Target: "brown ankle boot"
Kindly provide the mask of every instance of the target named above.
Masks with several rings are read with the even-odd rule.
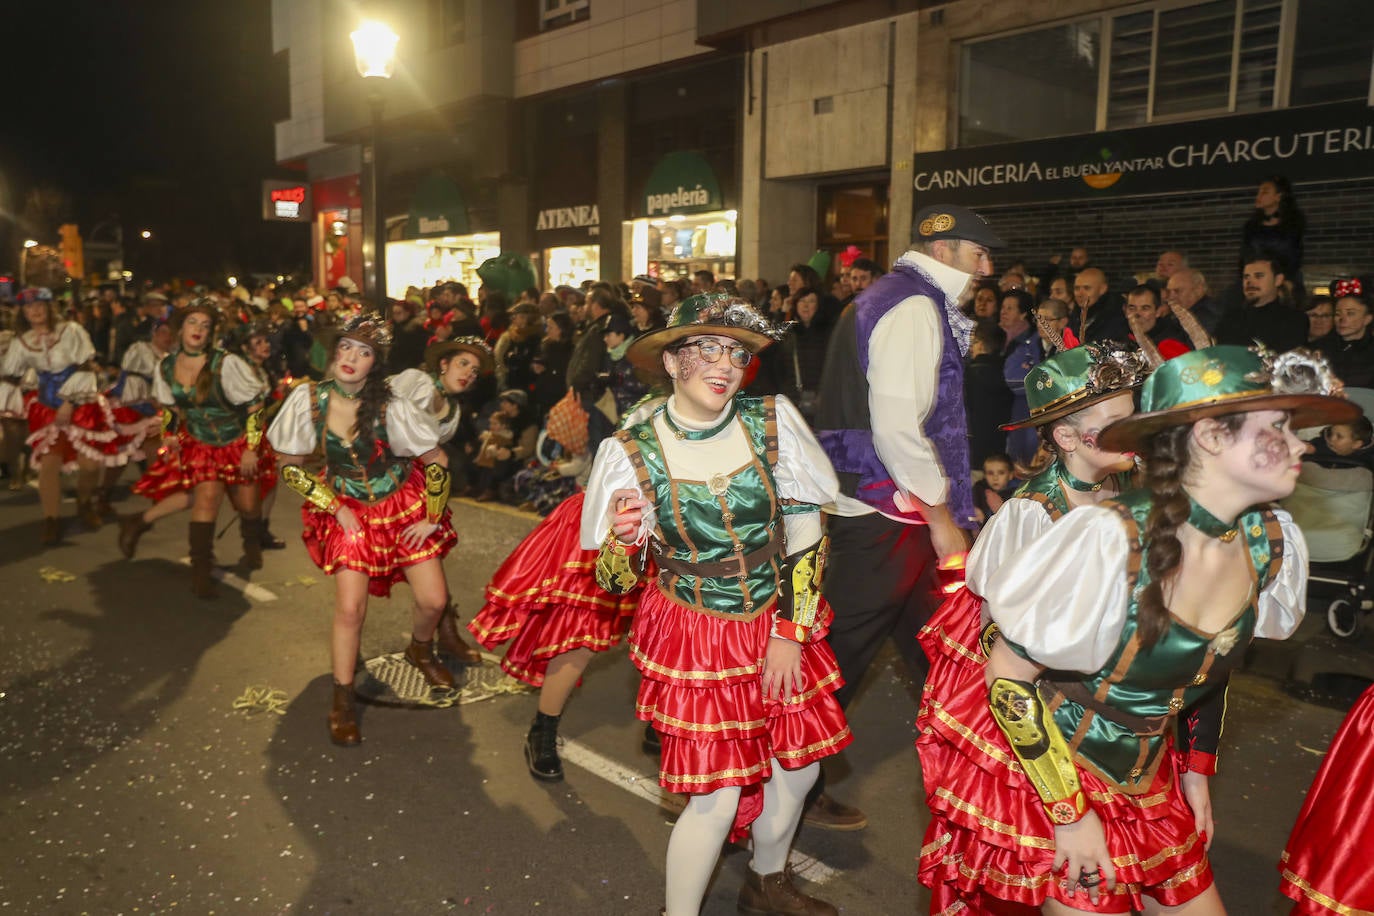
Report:
[[[103,524],[103,520],[91,499],[77,499],[77,513],[83,525],[90,531],[98,531]]]
[[[214,522],[190,522],[189,527],[189,549],[191,568],[191,582],[192,592],[200,598],[208,599],[216,597],[218,593],[217,585],[213,577],[213,554]]]
[[[793,884],[790,867],[773,874],[761,876],[748,866],[745,881],[738,898],[738,908],[741,912],[763,916],[837,916],[838,912],[835,907],[821,900],[805,895]]]
[[[97,491],[94,502],[95,512],[99,515],[102,520],[116,516],[116,514],[110,500],[110,488],[102,487]]]
[[[437,637],[439,648],[460,664],[475,665],[482,663],[480,652],[463,639],[457,625],[456,612],[451,601],[446,607],[438,622]]]
[[[62,528],[60,519],[55,517],[45,517],[43,520],[40,539],[43,546],[55,546],[61,543]]]
[[[240,517],[240,528],[243,546],[244,563],[247,568],[253,570],[261,569],[263,565],[262,534],[263,522],[262,518],[252,518]]]
[[[135,555],[138,543],[142,535],[152,528],[152,524],[143,520],[142,513],[137,513],[118,517],[118,546],[125,558],[132,559]]]
[[[362,742],[357,720],[354,689],[352,685],[342,685],[335,682],[333,686],[333,695],[332,706],[328,719],[330,736],[333,743],[342,746],[355,746]]]
[[[405,651],[404,657],[421,672],[427,682],[432,686],[452,688],[456,685],[453,675],[435,656],[432,643],[419,641],[412,636],[412,641]]]

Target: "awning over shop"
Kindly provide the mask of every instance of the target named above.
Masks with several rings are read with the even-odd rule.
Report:
[[[725,208],[715,172],[702,155],[691,151],[679,151],[665,155],[654,168],[645,186],[645,201],[644,214],[649,217],[717,211]]]
[[[405,239],[460,235],[469,233],[469,219],[465,200],[459,188],[448,176],[440,172],[434,172],[420,182],[413,195],[404,234]]]

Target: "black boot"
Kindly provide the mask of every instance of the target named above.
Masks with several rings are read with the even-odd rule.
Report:
[[[189,548],[192,578],[192,592],[200,598],[215,598],[219,591],[212,575],[213,567],[213,545],[215,522],[190,522],[189,527]]]
[[[280,550],[286,547],[286,542],[276,537],[270,530],[269,523],[265,517],[262,521],[260,544],[263,550]]]
[[[564,777],[563,767],[557,752],[557,732],[560,716],[551,716],[537,712],[528,734],[525,749],[525,756],[530,773],[537,779],[545,781],[561,781]]]
[[[641,747],[644,753],[656,757],[661,756],[662,748],[661,738],[651,722],[645,725],[644,734]]]
[[[251,570],[261,569],[263,564],[262,532],[263,520],[259,518],[240,517],[240,525],[245,567]]]

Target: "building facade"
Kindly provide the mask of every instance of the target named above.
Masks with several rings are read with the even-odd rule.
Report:
[[[389,294],[450,277],[470,281],[480,259],[502,249],[528,255],[546,286],[644,274],[673,278],[704,268],[721,275],[784,279],[789,266],[816,252],[855,249],[886,264],[907,247],[914,212],[927,203],[952,202],[984,210],[1011,244],[1002,261],[1022,260],[1032,268],[1078,244],[1117,274],[1149,272],[1163,247],[1182,248],[1194,264],[1223,283],[1237,267],[1241,226],[1252,211],[1255,187],[1268,174],[1287,176],[1308,219],[1305,270],[1320,276],[1371,263],[1374,224],[1363,216],[1374,199],[1374,115],[1371,111],[1374,5],[1358,0],[873,0],[426,0],[365,6],[400,34],[397,76],[387,88],[381,144]],[[278,125],[278,159],[303,166],[314,189],[316,280],[327,283],[344,271],[361,283],[360,227],[371,205],[359,184],[368,108],[347,38],[358,13],[340,0],[275,0],[277,50],[290,54],[292,118]]]

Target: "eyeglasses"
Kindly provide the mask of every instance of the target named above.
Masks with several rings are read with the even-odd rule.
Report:
[[[718,362],[727,348],[719,343],[707,341],[683,344],[677,347],[673,352],[679,352],[691,348],[696,349],[701,357],[705,362],[713,364]],[[729,361],[734,368],[745,369],[753,359],[753,354],[745,347],[736,345],[729,348]]]

